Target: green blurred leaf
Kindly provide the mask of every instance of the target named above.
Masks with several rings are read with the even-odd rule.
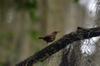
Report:
[[[26,7],[29,9],[37,9],[37,1],[35,0],[30,0],[26,3]]]
[[[4,66],[4,64],[0,64],[0,66]]]
[[[39,20],[39,16],[37,16],[36,11],[37,10],[31,10],[30,12],[30,16],[33,22],[37,22]]]
[[[78,0],[74,0],[75,3],[78,3],[80,1]]]
[[[38,37],[41,35],[40,32],[36,31],[31,31],[30,33],[33,40],[38,40]]]
[[[25,0],[27,1],[19,0],[15,0],[16,4],[17,2],[17,7],[16,5],[17,9],[21,10],[19,9],[27,9],[28,10],[33,9],[37,9],[37,0]]]
[[[17,8],[18,10],[23,9],[25,9],[29,11],[31,19],[32,19],[32,22],[35,22],[40,19],[39,18],[36,14],[37,6],[37,0],[29,0],[25,1],[19,0],[15,0],[17,4]]]

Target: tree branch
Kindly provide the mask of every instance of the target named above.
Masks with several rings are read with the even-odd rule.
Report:
[[[68,45],[75,41],[77,41],[87,39],[98,36],[100,36],[100,27],[96,27],[98,28],[92,28],[88,29],[78,28],[76,32],[72,32],[69,34],[64,35],[63,37],[56,41],[51,44],[45,48],[31,56],[25,60],[15,65],[18,66],[31,66],[35,63],[39,61],[43,61],[55,53],[64,48]]]

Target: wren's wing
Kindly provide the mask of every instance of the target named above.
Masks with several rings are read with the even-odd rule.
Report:
[[[53,41],[53,39],[54,41],[53,36],[49,36],[51,35],[44,37],[44,40],[48,43]]]

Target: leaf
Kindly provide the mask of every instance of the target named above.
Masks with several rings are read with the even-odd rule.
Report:
[[[4,64],[0,64],[0,66],[4,66]]]
[[[40,37],[40,32],[36,31],[31,31],[30,33],[33,40],[38,40],[39,35]]]
[[[80,1],[78,0],[74,0],[75,3],[78,3]]]
[[[30,9],[30,16],[33,22],[37,22],[39,20],[39,16],[36,14],[36,10],[32,9],[31,11]]]
[[[26,4],[26,8],[29,9],[37,9],[37,1],[35,0],[29,0]]]

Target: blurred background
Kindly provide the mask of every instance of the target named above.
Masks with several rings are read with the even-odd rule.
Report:
[[[57,36],[56,40],[63,36],[65,34],[67,34],[73,31],[76,31],[77,26],[88,28],[99,26],[100,24],[99,19],[100,21],[99,14],[100,16],[99,7],[97,3],[100,2],[97,0],[0,0],[0,66],[15,66],[15,64],[25,59],[47,46],[48,46],[45,42],[39,39],[38,38],[38,37],[43,36],[54,31],[59,31],[59,33]],[[37,63],[35,66],[59,66],[60,61],[61,57],[62,51],[60,51],[49,59],[45,60],[47,61]],[[98,58],[99,57],[99,53],[97,58]],[[84,50],[83,53],[85,53]],[[97,66],[99,66],[98,64]]]

